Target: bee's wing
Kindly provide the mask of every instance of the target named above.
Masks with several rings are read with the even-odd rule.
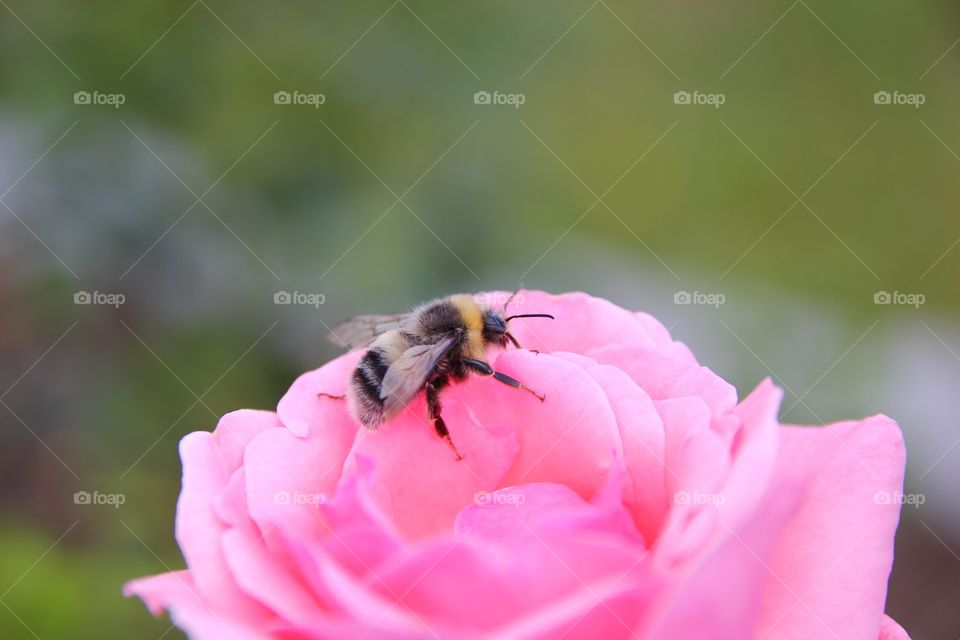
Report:
[[[384,402],[384,413],[388,418],[401,409],[419,392],[438,363],[457,344],[457,335],[452,335],[434,344],[413,346],[405,351],[387,370],[382,381],[380,397]]]
[[[329,341],[341,347],[354,348],[363,346],[371,342],[381,334],[399,327],[402,319],[407,314],[385,314],[361,315],[335,325],[327,335]]]

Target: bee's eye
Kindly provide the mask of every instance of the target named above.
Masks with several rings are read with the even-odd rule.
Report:
[[[506,331],[506,325],[503,319],[498,315],[492,313],[488,313],[485,319],[485,331],[495,334],[504,334]]]

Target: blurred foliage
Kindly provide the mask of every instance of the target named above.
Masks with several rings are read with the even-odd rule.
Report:
[[[849,326],[902,311],[873,305],[875,290],[923,291],[929,310],[957,316],[960,249],[946,253],[960,233],[960,122],[959,52],[960,8],[951,2],[672,3],[493,1],[470,5],[403,2],[226,3],[221,0],[131,3],[8,0],[0,10],[0,187],[16,182],[0,209],[0,389],[15,385],[4,397],[0,503],[0,589],[15,582],[0,609],[2,637],[103,637],[158,637],[167,627],[118,595],[126,578],[183,566],[171,534],[179,476],[175,444],[186,432],[213,427],[217,416],[243,406],[271,408],[294,376],[334,355],[321,341],[326,325],[358,312],[395,310],[442,292],[525,286],[562,290],[582,287],[634,306],[649,281],[665,283],[645,308],[666,310],[673,290],[774,292],[840,309]],[[323,292],[328,302],[319,310],[272,305],[276,290]],[[118,309],[72,304],[77,290],[123,292],[128,302]],[[677,90],[724,93],[723,108],[677,106],[671,98]],[[122,508],[73,505],[75,490],[125,493]],[[923,108],[874,105],[878,90],[924,93]],[[472,94],[481,90],[525,94],[523,107],[475,105]],[[73,104],[74,91],[124,94],[121,108]],[[275,91],[325,94],[321,107],[273,104]],[[753,366],[734,378],[742,390],[765,372]]]

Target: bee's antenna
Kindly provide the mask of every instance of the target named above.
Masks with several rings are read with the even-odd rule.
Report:
[[[518,318],[544,318],[555,319],[553,315],[547,314],[517,314],[508,317],[504,319],[504,322],[507,322],[513,319]]]
[[[516,289],[509,297],[504,304],[503,309],[503,313],[506,313],[509,306],[517,296],[521,288]],[[519,286],[522,288],[522,285]]]

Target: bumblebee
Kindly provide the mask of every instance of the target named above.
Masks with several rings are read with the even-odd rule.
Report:
[[[502,312],[487,308],[469,294],[458,294],[426,302],[405,314],[361,315],[335,326],[327,337],[334,343],[349,348],[368,347],[351,375],[345,396],[318,395],[338,399],[346,398],[349,413],[360,423],[370,429],[377,429],[397,415],[420,391],[425,391],[428,417],[437,433],[450,447],[458,460],[463,459],[452,440],[441,414],[440,392],[450,384],[465,380],[472,373],[488,376],[517,389],[525,391],[544,401],[544,397],[510,376],[495,370],[484,360],[489,347],[505,348],[509,342],[519,349],[520,345],[508,329],[508,322],[517,318],[553,318],[553,315],[536,313],[504,316],[513,296],[505,304]]]

